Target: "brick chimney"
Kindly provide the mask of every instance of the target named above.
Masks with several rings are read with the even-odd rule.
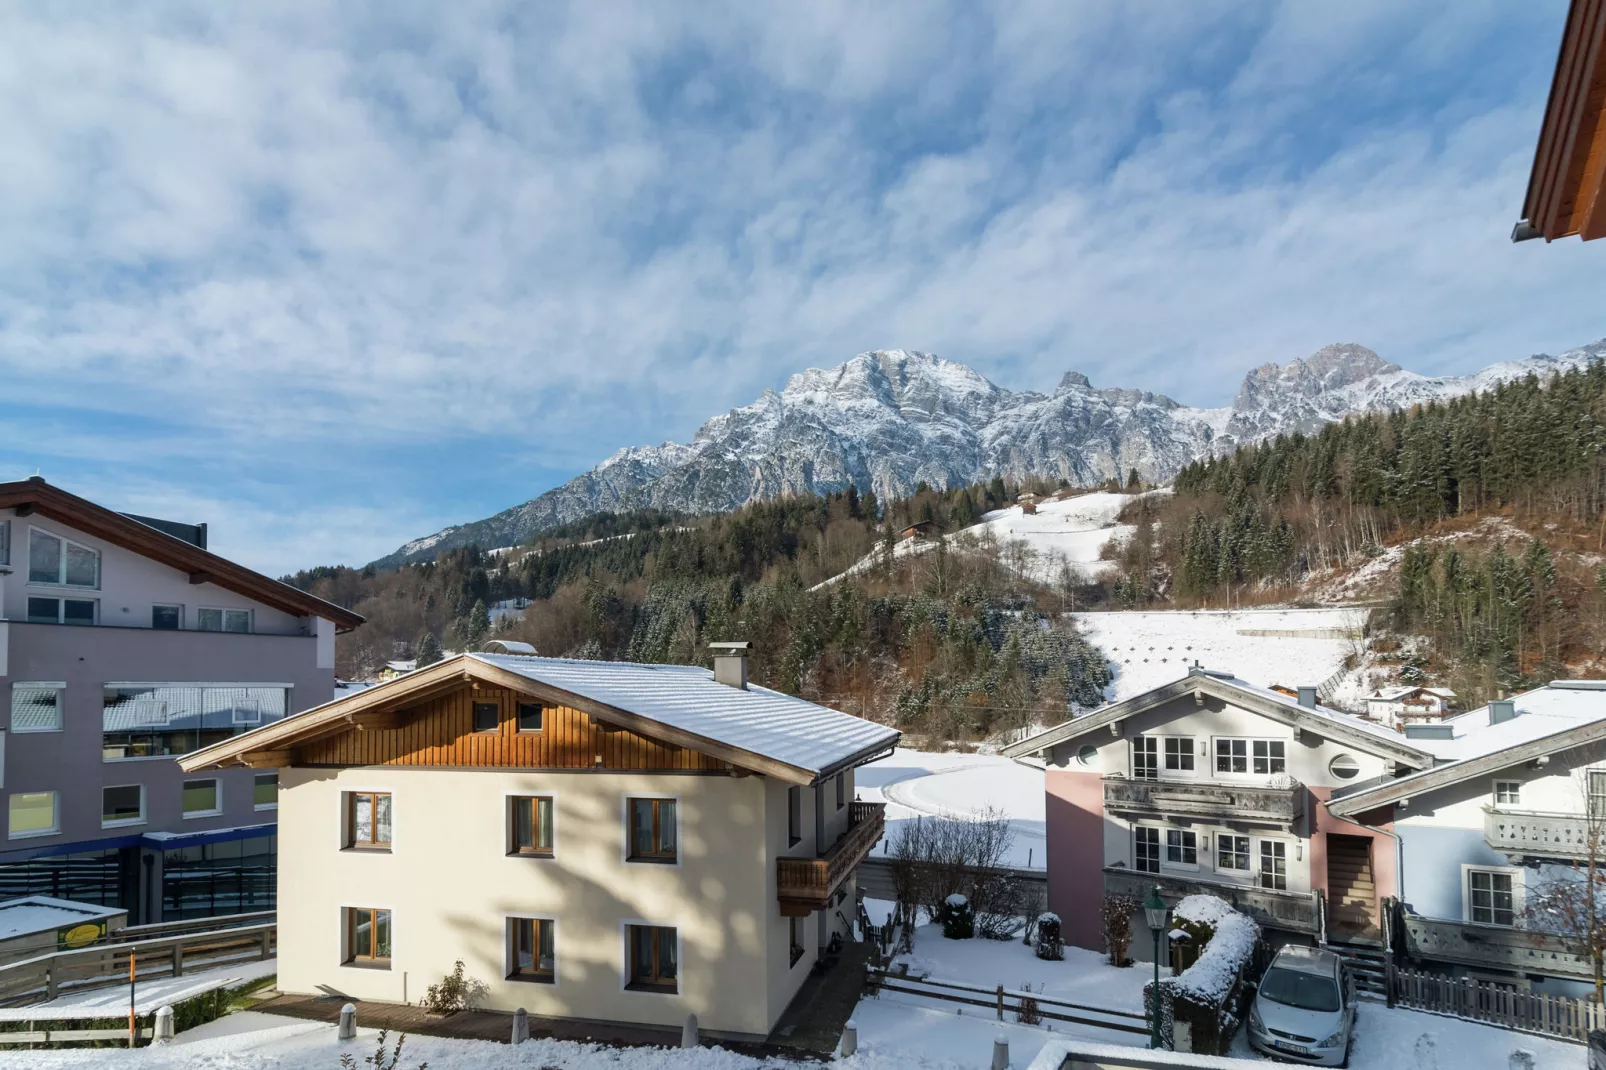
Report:
[[[745,641],[734,642],[714,642],[709,644],[709,648],[715,651],[714,664],[714,678],[716,682],[747,691],[748,681],[748,653],[752,647],[752,643]]]

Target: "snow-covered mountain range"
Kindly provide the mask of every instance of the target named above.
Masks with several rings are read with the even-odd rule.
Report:
[[[599,512],[649,506],[691,512],[722,511],[781,494],[840,490],[850,483],[883,497],[907,495],[922,481],[939,487],[1036,474],[1084,485],[1137,470],[1148,481],[1164,481],[1193,459],[1296,430],[1308,432],[1352,414],[1453,397],[1532,373],[1543,376],[1606,357],[1606,339],[1575,350],[1496,364],[1467,376],[1428,377],[1404,370],[1358,344],[1329,345],[1307,358],[1258,367],[1247,374],[1231,407],[1195,409],[1148,390],[1095,388],[1084,375],[1069,371],[1051,394],[1003,389],[964,365],[923,353],[897,350],[863,353],[832,369],[809,369],[793,376],[784,389],[706,421],[690,442],[624,448],[585,474],[509,510],[407,543],[376,566],[430,558],[441,549],[476,543],[486,548],[516,545],[553,526]]]

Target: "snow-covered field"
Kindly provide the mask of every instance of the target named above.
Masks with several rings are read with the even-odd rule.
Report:
[[[1078,630],[1114,664],[1115,680],[1106,697],[1118,702],[1179,678],[1196,661],[1211,669],[1229,671],[1257,686],[1319,684],[1343,668],[1345,657],[1360,647],[1358,638],[1368,610],[1351,608],[1287,609],[1098,612],[1075,615]]]
[[[893,838],[899,825],[921,815],[970,817],[990,808],[1001,810],[1014,826],[1015,842],[1008,861],[1017,867],[1042,869],[1045,865],[1044,844],[1044,779],[1043,772],[994,755],[951,752],[929,753],[900,748],[887,758],[858,769],[854,786],[858,797],[866,802],[886,801],[887,840]]]
[[[994,538],[1001,546],[1016,541],[1024,544],[1031,554],[1022,564],[1024,573],[1044,583],[1056,582],[1062,564],[1070,564],[1088,580],[1101,579],[1114,563],[1100,559],[1102,551],[1113,540],[1125,538],[1134,528],[1116,523],[1116,517],[1138,495],[1097,491],[1062,500],[1039,502],[1035,512],[1028,515],[1019,505],[985,514],[979,523],[949,538]]]

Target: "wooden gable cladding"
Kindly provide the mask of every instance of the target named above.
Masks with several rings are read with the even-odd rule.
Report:
[[[543,729],[521,733],[516,722],[519,703],[535,701],[512,689],[464,684],[394,710],[394,728],[380,718],[298,745],[294,765],[489,767],[666,771],[729,771],[729,763],[694,750],[661,743],[631,731],[607,727],[578,709],[544,702]],[[495,702],[500,709],[496,731],[473,731],[473,704]]]

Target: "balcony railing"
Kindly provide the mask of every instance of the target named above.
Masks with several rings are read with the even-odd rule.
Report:
[[[1493,849],[1511,855],[1542,858],[1581,859],[1588,857],[1590,844],[1589,821],[1581,814],[1531,812],[1485,807],[1484,830],[1486,843]],[[1606,850],[1606,842],[1597,843],[1597,851]]]
[[[1206,818],[1231,822],[1267,823],[1291,828],[1304,815],[1304,786],[1290,779],[1287,786],[1242,785],[1213,782],[1180,782],[1107,776],[1103,780],[1105,809],[1109,812]]]
[[[856,802],[850,803],[849,828],[825,854],[816,858],[781,857],[777,859],[778,894],[782,916],[799,917],[827,907],[831,898],[869,853],[883,835],[885,803]]]
[[[1238,910],[1251,916],[1264,927],[1307,934],[1317,934],[1321,927],[1321,908],[1318,896],[1314,894],[1255,888],[1221,882],[1181,879],[1168,875],[1141,872],[1121,867],[1105,867],[1104,872],[1104,891],[1106,895],[1124,895],[1142,901],[1158,883],[1163,898],[1171,905],[1187,895],[1202,894],[1216,896],[1228,901]]]
[[[1592,968],[1588,958],[1578,955],[1575,943],[1556,933],[1541,931],[1426,918],[1406,913],[1404,920],[1407,951],[1417,959],[1516,971],[1592,979]]]

